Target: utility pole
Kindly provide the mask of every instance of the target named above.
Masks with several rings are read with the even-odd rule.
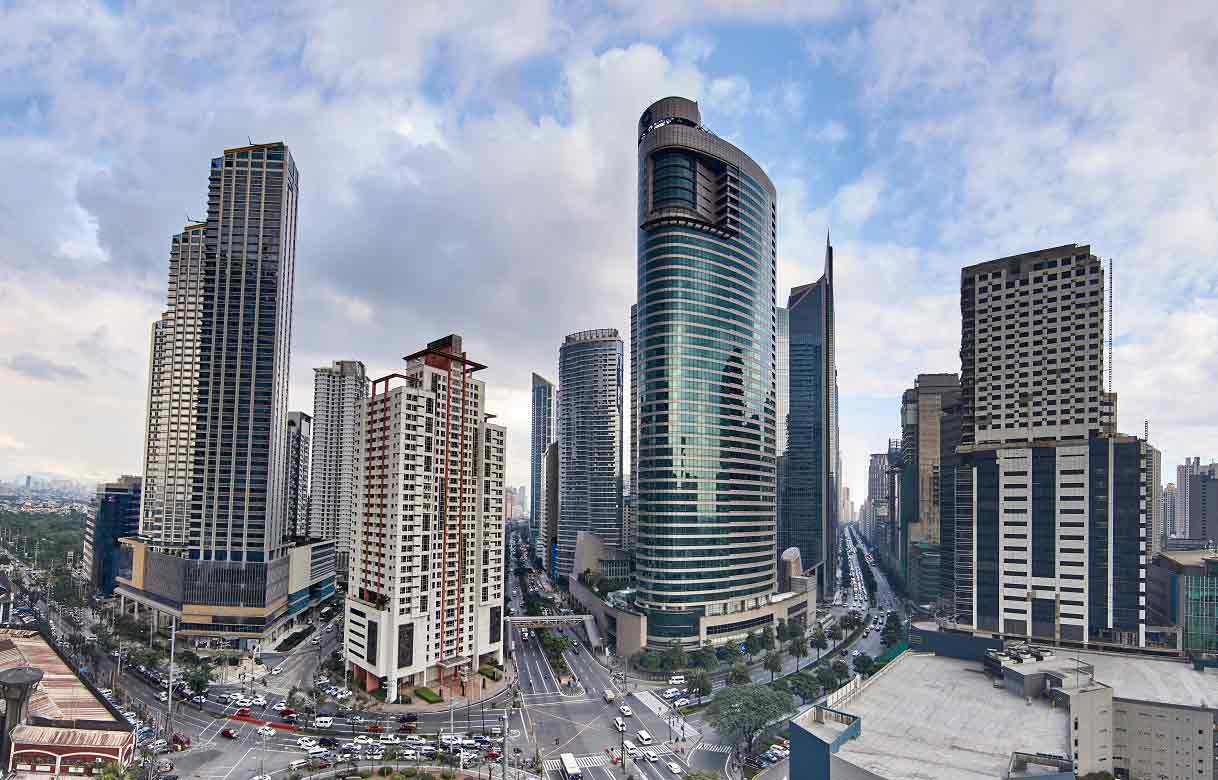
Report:
[[[176,617],[171,616],[171,631],[170,654],[168,687],[169,687],[168,695],[167,722],[166,727],[168,739],[172,747],[174,734],[172,722],[173,712],[175,677],[175,668],[174,664],[175,652],[176,630]]]

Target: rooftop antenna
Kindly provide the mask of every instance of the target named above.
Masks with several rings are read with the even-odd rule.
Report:
[[[1109,259],[1108,280],[1108,332],[1107,336],[1108,358],[1108,374],[1107,379],[1108,389],[1108,393],[1112,393],[1113,389],[1113,321],[1114,317],[1113,300],[1114,268],[1114,262],[1112,258]]]
[[[251,136],[247,135],[247,139],[250,146],[254,146],[254,143]]]
[[[1144,422],[1144,435],[1143,437],[1145,441],[1149,442],[1149,424],[1147,418]]]

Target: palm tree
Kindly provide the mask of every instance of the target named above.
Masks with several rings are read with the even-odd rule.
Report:
[[[818,663],[822,651],[828,647],[828,640],[823,630],[819,626],[811,637],[810,646],[818,650],[817,659]]]
[[[771,672],[771,682],[773,682],[776,674],[782,671],[782,662],[780,653],[771,651],[765,656],[764,663],[764,668]]]

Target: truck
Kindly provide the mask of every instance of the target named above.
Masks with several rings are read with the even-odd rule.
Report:
[[[606,703],[610,703],[614,701],[616,697],[615,691],[609,689],[605,689],[603,693],[603,698]]]

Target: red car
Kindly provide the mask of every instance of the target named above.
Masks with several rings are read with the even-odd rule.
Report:
[[[235,716],[240,717],[247,717],[251,715],[251,711],[249,707],[240,707],[234,714]]]
[[[231,739],[237,739],[237,734],[233,729],[229,728],[225,728],[220,732],[221,736]]]
[[[327,760],[323,759],[318,759],[313,762],[313,767],[317,769],[322,769],[327,768],[331,765]]]
[[[503,756],[499,751],[495,749],[490,749],[484,756],[489,760],[494,760],[499,759]]]
[[[287,718],[295,715],[296,711],[291,708],[285,708],[279,713],[282,718]]]
[[[372,733],[380,733],[384,732],[384,726],[379,723],[373,723],[368,726],[368,731]]]
[[[415,733],[417,730],[417,724],[413,723],[401,723],[398,728],[398,732],[403,733]]]

